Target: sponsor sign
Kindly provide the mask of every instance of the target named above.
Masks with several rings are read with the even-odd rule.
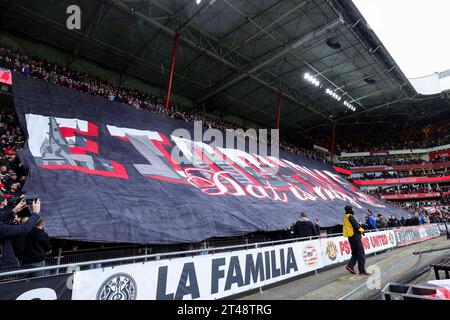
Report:
[[[149,300],[216,299],[232,295],[273,283],[316,270],[324,266],[320,240],[314,240],[249,250],[245,250],[228,253],[201,255],[193,257],[180,258],[117,266],[76,272],[74,278],[73,300]]]
[[[431,152],[429,154],[430,161],[432,161],[436,159],[437,158],[450,158],[450,149],[446,149],[448,150],[442,150]]]
[[[325,239],[320,239],[324,254],[324,264],[329,265],[343,262],[351,258],[351,249],[349,241],[346,237],[341,236]],[[392,229],[387,231],[382,231],[367,233],[362,239],[363,247],[366,254],[369,254],[390,249],[396,247],[396,240]]]
[[[450,181],[450,176],[444,176],[442,177],[413,177],[407,178],[385,179],[363,180],[354,180],[354,184],[363,186],[384,185],[408,184],[423,183],[432,183],[445,182]]]
[[[440,225],[439,223],[439,229],[441,233],[441,235],[446,235],[449,230],[450,232],[450,224],[446,223],[448,224],[441,223]]]
[[[450,162],[445,162],[441,163],[424,164],[420,165],[411,165],[389,166],[379,166],[359,167],[351,168],[352,173],[365,172],[372,172],[393,171],[404,170],[425,169],[446,167],[450,167]]]
[[[384,156],[388,156],[390,155],[390,151],[373,151],[369,152],[370,157],[371,156],[380,157]]]
[[[428,224],[424,225],[416,226],[397,228],[393,230],[395,234],[397,245],[399,247],[405,246],[434,238],[440,236],[441,232],[438,224]]]
[[[217,299],[240,293],[316,270],[328,265],[342,262],[350,259],[351,253],[350,245],[346,237],[334,237],[310,241],[298,242],[256,249],[226,253],[201,255],[193,257],[157,261],[84,271],[75,272],[73,299],[121,300],[162,299]],[[362,240],[366,254],[387,250],[397,246],[393,231],[381,231],[366,234]]]
[[[434,198],[439,197],[442,195],[439,193],[413,193],[409,194],[405,194],[389,195],[384,196],[381,198],[388,200],[405,199],[424,198]]]

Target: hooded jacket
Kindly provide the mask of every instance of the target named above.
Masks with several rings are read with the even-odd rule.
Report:
[[[316,236],[317,232],[315,227],[312,221],[305,217],[301,217],[294,225],[294,233],[295,237],[299,238]]]

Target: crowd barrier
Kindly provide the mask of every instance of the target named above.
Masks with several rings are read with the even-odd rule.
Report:
[[[96,300],[217,299],[231,296],[314,271],[349,260],[352,254],[348,240],[341,235],[327,238],[308,239],[304,241],[294,240],[286,243],[256,244],[250,249],[239,246],[216,249],[210,253],[207,249],[179,253],[180,257],[174,257],[174,253],[156,256],[141,256],[81,263],[74,267],[85,265],[89,263],[97,265],[95,269],[79,271],[75,268],[75,272],[45,277],[16,281],[0,284],[0,299],[51,299]],[[362,238],[366,254],[370,254],[427,240],[441,235],[442,226],[433,224],[420,226],[393,229],[368,233]],[[126,265],[106,266],[115,261],[128,261]],[[47,267],[35,270],[50,270],[56,267]],[[24,273],[30,270],[20,270],[15,273]]]

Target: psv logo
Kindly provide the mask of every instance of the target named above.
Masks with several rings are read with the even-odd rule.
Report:
[[[318,259],[318,256],[316,248],[311,244],[307,244],[304,249],[303,252],[303,257],[304,261],[307,266],[313,266],[317,263]]]

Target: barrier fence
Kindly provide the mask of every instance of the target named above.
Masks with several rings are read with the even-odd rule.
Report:
[[[0,274],[3,279],[15,280],[0,284],[0,299],[46,299],[101,300],[120,299],[124,300],[181,299],[218,299],[241,293],[324,268],[350,259],[351,251],[348,241],[341,234],[327,237],[316,237],[275,241],[214,248],[204,248],[195,250],[124,257],[52,266],[26,270],[17,270]],[[438,236],[444,231],[445,226],[434,224],[370,232],[362,239],[366,254],[370,254],[427,240]],[[45,277],[37,277],[25,280],[17,280],[17,277],[34,275],[45,272]]]

